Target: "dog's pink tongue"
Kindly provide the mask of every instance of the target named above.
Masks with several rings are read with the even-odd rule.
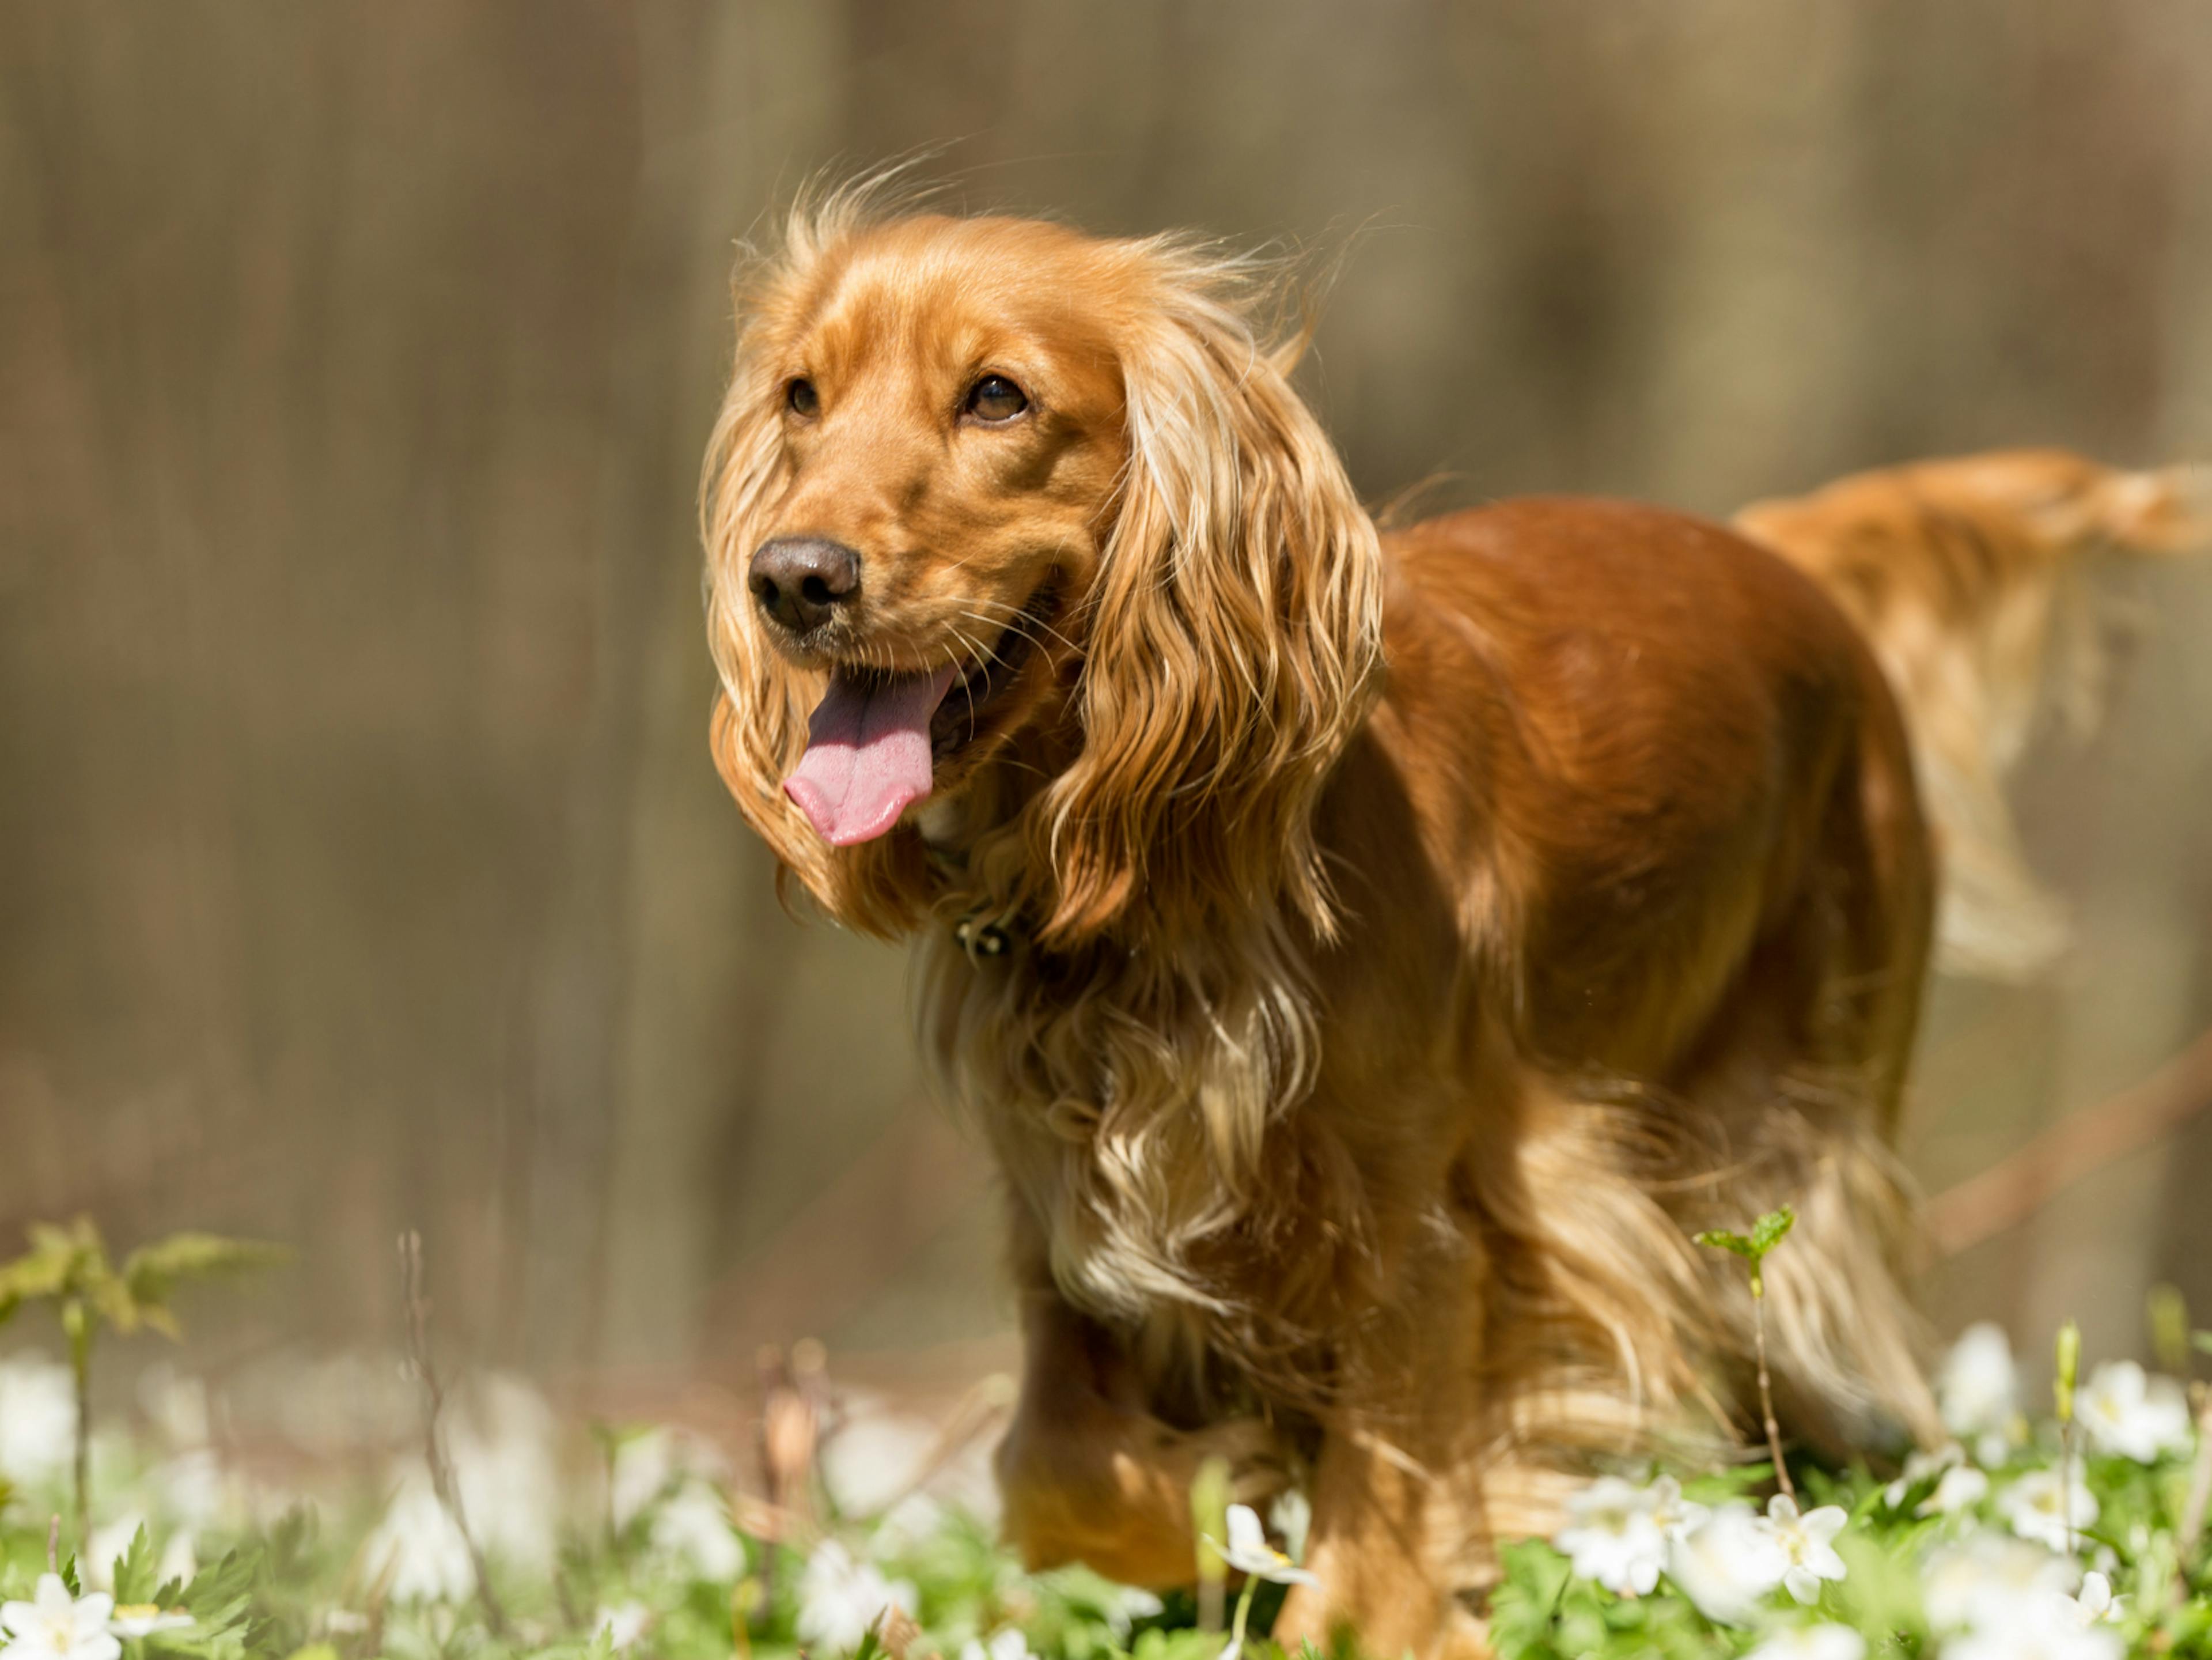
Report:
[[[783,787],[827,842],[840,847],[867,841],[888,832],[908,804],[930,794],[933,779],[929,722],[955,676],[950,666],[938,672],[861,678],[837,672],[811,718],[808,749]]]

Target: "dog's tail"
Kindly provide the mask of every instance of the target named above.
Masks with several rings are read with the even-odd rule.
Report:
[[[1811,574],[1860,625],[1881,660],[1906,714],[1924,799],[1942,855],[1944,896],[1940,924],[1940,962],[1948,970],[2001,980],[2029,980],[2051,964],[2069,937],[2064,906],[2031,874],[2004,794],[2005,781],[2046,714],[2081,734],[2094,729],[2103,705],[2106,622],[2088,578],[2110,556],[2193,553],[2212,544],[2212,466],[2123,471],[2057,450],[2018,450],[1919,463],[1851,476],[1803,497],[1755,502],[1735,515],[1736,528]]]

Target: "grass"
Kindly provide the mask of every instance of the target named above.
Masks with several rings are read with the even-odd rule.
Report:
[[[997,1543],[984,1483],[931,1460],[864,1411],[821,1438],[801,1434],[770,1499],[739,1488],[714,1448],[665,1426],[568,1432],[522,1384],[435,1377],[419,1329],[409,1362],[367,1371],[389,1387],[372,1413],[385,1438],[321,1462],[237,1456],[237,1437],[211,1437],[205,1394],[187,1379],[143,1394],[135,1418],[111,1411],[86,1460],[73,1432],[83,1368],[11,1358],[0,1373],[0,1602],[27,1602],[52,1572],[70,1596],[140,1607],[117,1634],[124,1660],[503,1660],[504,1657],[708,1660],[941,1655],[951,1660],[1218,1660],[1225,1648],[1188,1592],[1148,1597],[1076,1568],[1028,1574]],[[1962,1444],[1916,1462],[1903,1479],[1797,1463],[1794,1501],[1764,1499],[1777,1484],[1771,1462],[1711,1472],[1622,1468],[1584,1493],[1557,1539],[1508,1544],[1486,1614],[1495,1649],[1508,1660],[1902,1656],[1944,1660],[2114,1660],[2124,1652],[2212,1658],[2212,1585],[2203,1550],[2206,1392],[2122,1363],[2063,1376],[2054,1414],[2036,1424],[2018,1411],[2019,1372],[2000,1335],[1984,1328],[1963,1341],[1939,1379],[1947,1418]],[[11,1608],[0,1660],[109,1660],[106,1604],[85,1602],[76,1649]],[[329,1377],[306,1373],[261,1389],[259,1417],[318,1408]],[[1283,1592],[1262,1584],[1250,1601],[1247,1660],[1277,1660],[1267,1632]],[[2175,1371],[2191,1365],[2186,1321],[2162,1303],[2160,1347]],[[88,1526],[75,1521],[78,1475],[88,1467]],[[872,1465],[937,1470],[921,1486]],[[1295,1505],[1274,1530],[1297,1553]]]

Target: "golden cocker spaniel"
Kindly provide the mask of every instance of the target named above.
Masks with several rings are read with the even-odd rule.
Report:
[[[1938,866],[1925,801],[2002,899],[2011,852],[1994,785],[2075,550],[2187,539],[2179,474],[2122,475],[2052,453],[1929,465],[1748,512],[1741,533],[1662,509],[1590,499],[1511,501],[1380,535],[1286,372],[1297,350],[1259,337],[1265,285],[1250,265],[1184,239],[1099,240],[1044,222],[873,214],[854,192],[794,213],[781,247],[742,280],[737,359],[703,481],[718,763],[744,816],[823,909],[849,927],[915,942],[922,1047],[1004,1171],[1028,1359],[1020,1406],[998,1457],[1011,1535],[1033,1565],[1077,1558],[1136,1584],[1190,1580],[1194,1473],[1218,1453],[1248,1501],[1299,1484],[1311,1500],[1310,1567],[1276,1628],[1286,1644],[1352,1624],[1374,1653],[1482,1651],[1477,1602],[1499,1538],[1544,1529],[1594,1459],[1729,1434],[1744,1420],[1748,1306],[1741,1276],[1689,1238],[1790,1201],[1800,1220],[1768,1274],[1777,1389],[1790,1433],[1828,1449],[1934,1433],[1900,1274],[1911,1213],[1888,1149],[1935,927]],[[1985,915],[1982,954],[2014,960],[2050,943],[1996,937]]]

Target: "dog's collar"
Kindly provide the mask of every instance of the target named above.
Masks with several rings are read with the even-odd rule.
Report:
[[[1010,956],[1018,937],[1007,915],[993,911],[988,905],[976,904],[959,914],[951,925],[953,939],[971,959]],[[962,885],[968,873],[965,856],[924,840],[924,847],[933,869],[948,885]]]
[[[1016,936],[1000,920],[988,918],[981,908],[963,914],[951,926],[954,939],[971,958],[1003,957],[1011,953]]]

